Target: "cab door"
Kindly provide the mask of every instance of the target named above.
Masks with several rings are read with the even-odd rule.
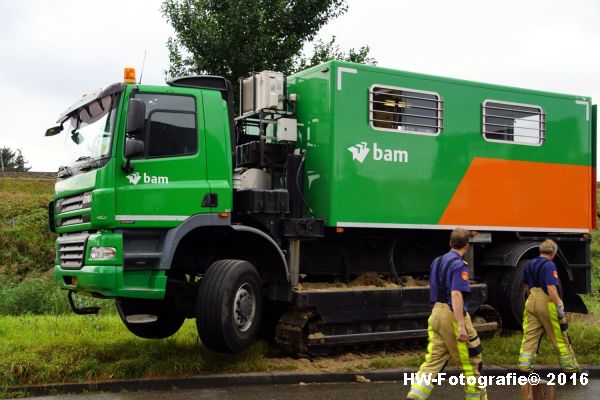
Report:
[[[206,170],[206,151],[202,96],[199,90],[182,88],[144,87],[132,94],[131,98],[142,100],[145,105],[145,125],[137,131],[129,134],[129,137],[143,141],[144,145],[143,153],[131,159],[131,171],[124,171],[122,167],[116,171],[116,220],[118,224],[140,227],[173,227],[194,214],[210,212],[209,194],[210,190]],[[120,147],[122,155],[124,142]]]

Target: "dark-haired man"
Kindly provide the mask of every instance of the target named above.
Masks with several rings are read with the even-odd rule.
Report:
[[[450,239],[450,251],[434,260],[431,267],[430,280],[430,300],[433,307],[428,323],[428,344],[425,359],[419,370],[420,377],[430,375],[432,380],[444,368],[451,357],[456,361],[466,380],[471,377],[471,383],[479,377],[482,364],[482,350],[480,340],[472,324],[471,319],[466,310],[464,295],[470,291],[468,267],[462,259],[469,247],[469,232],[463,229],[457,228],[452,231]],[[406,399],[424,400],[429,398],[434,384],[421,380],[414,381]],[[475,383],[465,385],[464,399],[487,399],[486,391]]]

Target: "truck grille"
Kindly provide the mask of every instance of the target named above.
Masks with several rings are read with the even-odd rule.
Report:
[[[61,236],[58,240],[58,248],[60,264],[61,268],[66,269],[78,269],[82,268],[85,254],[86,243],[89,236],[88,233],[80,233],[76,234]]]
[[[71,217],[61,218],[58,221],[57,226],[62,227],[89,222],[91,221],[91,215],[89,214],[83,214],[75,216]]]
[[[63,198],[56,201],[55,206],[55,214],[59,214],[71,211],[81,210],[82,209],[91,207],[91,192],[87,192],[77,195]]]

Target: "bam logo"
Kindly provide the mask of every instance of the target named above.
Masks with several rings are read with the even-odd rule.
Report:
[[[358,160],[361,164],[369,153],[371,151],[370,150],[367,146],[367,142],[360,142],[362,143],[349,147],[348,149],[352,154],[352,156],[353,160]]]
[[[169,184],[168,177],[164,176],[153,176],[147,175],[144,171],[143,179],[143,183],[165,184]],[[137,185],[143,177],[137,172],[134,173],[126,176],[130,184]]]
[[[137,172],[134,173],[126,176],[126,178],[129,180],[130,184],[137,185],[137,184],[141,178],[140,174]]]
[[[386,149],[380,148],[376,142],[374,141],[372,151],[372,158],[374,161],[378,161],[402,163],[408,163],[408,152],[404,150],[394,149]],[[371,151],[366,142],[360,142],[362,143],[349,147],[348,149],[352,154],[352,159],[362,163]]]

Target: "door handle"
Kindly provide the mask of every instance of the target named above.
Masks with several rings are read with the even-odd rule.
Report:
[[[214,208],[218,206],[218,194],[212,193],[207,193],[204,197],[201,204],[202,207],[207,207]]]

